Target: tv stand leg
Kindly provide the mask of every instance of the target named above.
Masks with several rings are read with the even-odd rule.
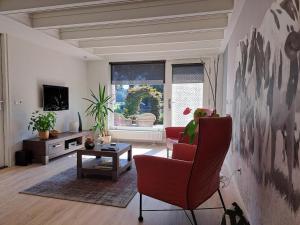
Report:
[[[43,165],[47,165],[49,162],[49,157],[47,156],[42,156],[41,155],[40,160]]]

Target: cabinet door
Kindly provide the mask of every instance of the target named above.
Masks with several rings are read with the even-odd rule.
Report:
[[[48,144],[48,152],[49,158],[52,158],[60,155],[63,154],[63,153],[65,149],[63,140],[62,142],[52,143],[53,144]]]

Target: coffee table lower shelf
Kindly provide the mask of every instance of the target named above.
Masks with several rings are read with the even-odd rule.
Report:
[[[77,174],[78,178],[82,178],[86,175],[92,175],[107,176],[112,177],[112,179],[116,181],[118,178],[120,174],[131,169],[132,162],[127,160],[128,159],[119,159],[119,165],[118,170],[114,170],[112,162],[110,166],[107,166],[107,162],[105,159],[105,164],[103,163],[103,159],[101,158],[96,158],[94,159],[88,160],[83,163],[82,168],[81,168],[77,170]]]

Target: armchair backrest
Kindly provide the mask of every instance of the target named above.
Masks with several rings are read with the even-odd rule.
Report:
[[[195,156],[193,165],[188,186],[187,201],[188,207],[192,209],[196,207],[205,201],[209,198],[218,190],[219,186],[219,177],[221,169],[230,145],[232,133],[232,120],[230,116],[226,117],[216,117],[200,118],[199,125],[199,132],[197,150]]]

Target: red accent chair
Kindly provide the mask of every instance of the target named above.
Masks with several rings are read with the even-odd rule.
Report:
[[[167,154],[167,158],[169,158],[169,153],[170,149],[172,152],[173,148],[173,145],[179,143],[184,143],[189,144],[189,138],[187,137],[183,137],[183,135],[185,127],[167,127],[165,128],[166,134],[166,140]],[[204,109],[201,109],[207,113],[207,116],[210,116],[212,113],[213,112],[209,109],[202,108]],[[197,140],[195,139],[194,143],[195,145],[197,144]]]
[[[219,188],[220,178],[220,172],[231,141],[232,129],[232,121],[231,117],[226,117],[216,118],[214,117],[206,118],[201,117],[199,123],[199,128],[198,145],[178,144],[174,144],[172,159],[145,155],[138,155],[134,156],[137,172],[137,184],[140,195],[140,209],[139,222],[143,221],[142,211],[158,211],[156,210],[142,210],[142,194],[151,197],[179,207],[185,210],[190,210],[194,224],[197,224],[194,212],[199,206],[211,197],[214,193],[218,192],[224,211],[226,208]]]

